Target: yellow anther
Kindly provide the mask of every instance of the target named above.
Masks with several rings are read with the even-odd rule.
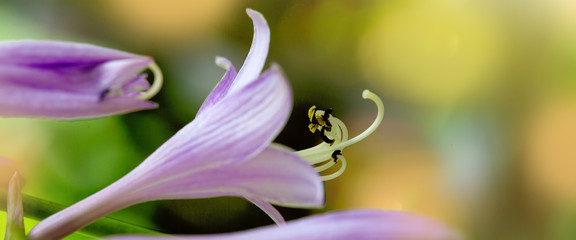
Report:
[[[329,127],[327,123],[324,119],[323,117],[324,115],[324,111],[322,111],[318,110],[315,115],[315,119],[318,124],[323,127]]]
[[[315,115],[316,111],[316,106],[314,105],[312,106],[311,106],[308,112],[309,120],[311,122],[313,122],[313,119]]]
[[[313,133],[315,133],[319,126],[318,124],[310,123],[308,126],[310,131]]]

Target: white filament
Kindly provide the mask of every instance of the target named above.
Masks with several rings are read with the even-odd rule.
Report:
[[[343,156],[339,156],[338,159],[339,162],[341,162],[341,165],[339,169],[335,172],[331,174],[322,176],[321,177],[322,180],[325,181],[331,180],[336,178],[342,174],[345,170],[347,166],[347,164],[346,160]],[[332,162],[334,162],[333,160]]]

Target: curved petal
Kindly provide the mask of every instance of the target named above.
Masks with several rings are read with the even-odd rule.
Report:
[[[219,101],[226,96],[237,74],[236,70],[234,66],[228,59],[221,57],[216,57],[216,64],[222,67],[226,70],[225,74],[218,84],[212,91],[206,99],[198,111],[197,115],[201,114],[203,110],[213,105]]]
[[[146,57],[141,57],[137,58],[125,59],[120,60],[108,61],[97,66],[92,73],[92,77],[96,79],[94,89],[97,93],[101,93],[104,90],[116,89],[123,90],[123,85],[129,85],[132,80],[142,73],[144,69],[154,61],[150,58]]]
[[[152,164],[164,169],[177,168],[198,169],[198,166],[208,166],[214,164],[222,165],[231,162],[246,159],[264,149],[277,135],[285,124],[291,111],[292,105],[292,93],[288,81],[279,67],[275,66],[264,73],[254,82],[237,93],[229,96],[207,109],[193,121],[178,132],[147,159],[142,165],[148,165]]]
[[[141,56],[130,53],[82,43],[39,40],[18,40],[14,41],[0,41],[0,64],[19,64],[31,66],[70,65],[78,65],[99,63],[111,60],[141,57]]]
[[[443,224],[432,219],[404,212],[371,210],[353,210],[321,214],[289,222],[282,226],[268,226],[246,231],[233,233],[206,235],[198,235],[165,237],[153,236],[117,236],[104,239],[111,240],[175,239],[202,240],[234,240],[257,239],[291,240],[295,239],[322,240],[328,239],[332,240],[367,239],[406,240],[454,240],[463,239],[460,235]]]
[[[270,41],[270,30],[265,19],[262,14],[251,9],[247,9],[247,13],[252,20],[254,25],[254,35],[252,44],[249,53],[232,86],[231,85],[230,93],[238,91],[252,82],[255,81],[262,71],[265,63],[268,52]]]
[[[263,211],[277,224],[285,224],[285,220],[281,214],[273,205],[268,202],[255,198],[250,198],[246,197],[247,200],[251,202],[258,207]]]

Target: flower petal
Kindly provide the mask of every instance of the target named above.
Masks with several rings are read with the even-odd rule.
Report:
[[[147,57],[135,57],[137,58],[108,61],[95,66],[71,67],[64,66],[47,68],[36,68],[18,65],[0,64],[0,94],[4,97],[0,98],[0,115],[15,117],[42,117],[71,119],[97,117],[130,112],[145,109],[155,108],[157,104],[138,99],[133,96],[123,96],[123,85],[129,84],[135,79],[139,78],[138,74],[153,61]],[[106,96],[110,89],[119,89],[120,93],[116,95]]]
[[[292,107],[292,93],[288,81],[278,66],[274,66],[263,74],[254,82],[237,93],[229,96],[207,109],[193,121],[178,132],[149,157],[146,164],[153,164],[163,168],[171,168],[175,165],[179,168],[198,169],[198,166],[209,166],[217,163],[221,165],[236,161],[240,161],[256,154],[270,144],[286,123]]]
[[[93,72],[93,76],[92,77],[97,79],[96,83],[98,83],[95,90],[99,93],[104,90],[115,89],[124,90],[123,85],[128,85],[143,72],[144,69],[154,61],[150,58],[146,57],[140,57],[138,58],[126,59],[120,60],[108,61],[99,65]]]
[[[246,231],[222,234],[163,237],[155,236],[117,236],[104,238],[108,240],[118,240],[171,239],[204,240],[213,240],[217,239],[224,240],[265,239],[285,240],[294,239],[320,240],[328,239],[332,240],[365,239],[410,240],[452,240],[463,239],[460,235],[443,224],[428,218],[404,212],[371,210],[353,210],[321,214],[289,222],[285,225],[279,226],[268,226]]]
[[[16,41],[0,41],[0,64],[16,64],[30,66],[73,65],[82,65],[100,63],[107,61],[132,58],[141,56],[125,52],[88,44],[69,42],[37,40],[18,40]]]
[[[8,117],[40,117],[70,119],[77,119],[106,116],[123,113],[131,112],[144,109],[150,109],[158,107],[155,103],[139,100],[134,98],[120,97],[110,97],[101,102],[98,97],[99,96],[73,93],[65,94],[58,92],[33,89],[22,89],[21,87],[7,86],[0,88],[0,95],[3,96],[0,100],[0,115]]]
[[[247,200],[251,202],[258,207],[268,215],[275,223],[280,225],[285,224],[285,220],[281,214],[273,205],[268,202],[255,198],[245,197]]]
[[[198,111],[197,115],[201,114],[203,110],[213,105],[219,101],[227,95],[229,89],[237,75],[236,69],[232,63],[228,59],[221,57],[216,57],[216,64],[222,67],[226,70],[226,73],[215,88],[206,99]]]
[[[255,81],[262,71],[265,64],[270,42],[270,30],[264,17],[258,12],[251,9],[246,9],[247,13],[253,21],[254,27],[254,35],[251,47],[247,57],[234,82],[229,91],[231,93],[238,91],[252,82]]]
[[[270,146],[265,149],[255,156],[239,163],[234,163],[204,170],[166,182],[140,189],[139,192],[133,192],[129,194],[152,196],[159,199],[170,199],[203,198],[222,196],[238,196],[243,197],[253,202],[272,217],[278,223],[283,222],[282,217],[268,202],[278,205],[292,207],[322,207],[324,199],[324,190],[322,182],[318,174],[308,162],[291,151],[274,146]]]

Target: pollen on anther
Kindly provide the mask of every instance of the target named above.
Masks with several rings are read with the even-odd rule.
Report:
[[[314,123],[314,118],[316,110],[316,106],[314,105],[312,106],[311,106],[308,112],[309,121],[313,123]]]
[[[341,150],[337,150],[333,152],[331,158],[332,156],[332,160],[334,161],[335,164],[338,160],[338,156],[341,156],[342,154]]]

